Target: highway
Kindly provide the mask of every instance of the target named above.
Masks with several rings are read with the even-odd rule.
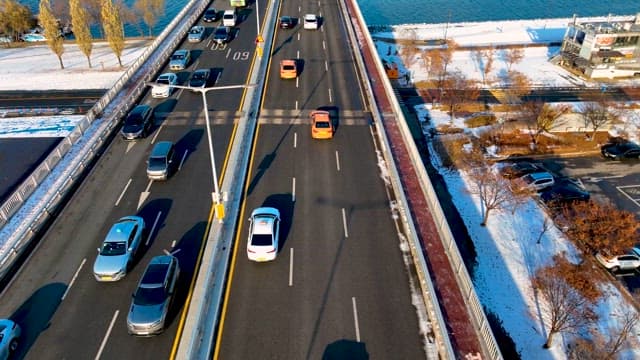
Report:
[[[214,359],[301,359],[338,358],[415,359],[424,357],[415,310],[412,306],[407,277],[383,182],[380,178],[370,127],[370,117],[355,70],[355,62],[348,48],[345,31],[336,2],[307,2],[293,0],[282,3],[280,14],[300,19],[294,28],[277,30],[254,149],[239,228],[235,243],[234,254]],[[280,232],[280,249],[277,259],[270,263],[254,263],[247,260],[247,219],[253,208],[271,205],[279,209],[283,220]],[[310,137],[309,112],[319,108],[329,110],[338,128],[332,140],[315,140]],[[279,62],[283,59],[296,59],[302,70],[297,80],[279,79]],[[303,30],[301,17],[306,13],[321,14],[323,24],[319,30]]]
[[[301,21],[291,30],[277,30],[245,192],[216,349],[216,359],[274,358],[384,358],[416,359],[425,357],[407,274],[371,135],[369,109],[364,99],[336,1],[310,3],[293,0],[282,3],[281,14],[301,18],[307,11],[323,16],[320,30],[303,30]],[[153,105],[156,116],[154,130],[147,138],[129,143],[116,136],[1,296],[0,312],[22,324],[23,338],[16,357],[31,359],[168,359],[175,344],[182,312],[211,218],[212,179],[201,98],[187,91],[178,90],[168,99],[152,99],[148,93],[140,102]],[[126,318],[134,289],[149,259],[168,250],[178,257],[182,270],[167,330],[161,335],[147,339],[127,335]],[[192,50],[192,60],[187,70],[178,72],[182,85],[196,68],[212,68],[217,86],[245,83],[254,57],[256,29],[255,3],[241,11],[241,21],[230,44],[216,47],[209,40],[213,27],[207,23],[207,40],[197,44],[184,43],[179,47]],[[118,283],[96,283],[91,271],[97,250],[109,228],[120,216],[141,215],[147,223],[146,245],[130,273]],[[278,258],[272,263],[252,263],[246,259],[247,217],[252,208],[265,205],[276,206],[283,216]],[[213,129],[213,140],[218,174],[224,175],[225,159],[243,97],[242,89],[208,93],[207,98]],[[163,140],[176,141],[180,170],[166,182],[148,181],[144,165],[153,143]],[[311,140],[307,114],[318,107],[329,110],[337,129],[333,140]],[[284,58],[297,59],[301,70],[298,80],[280,80],[277,63]],[[212,5],[223,10],[229,4],[218,1]],[[267,3],[260,1],[260,12],[265,12]]]
[[[149,92],[140,102],[155,106],[156,121],[152,132],[147,138],[133,142],[125,142],[117,135],[73,197],[2,295],[0,312],[21,324],[24,333],[16,357],[31,359],[162,359],[170,356],[185,301],[210,218],[211,193],[213,186],[201,97],[188,91],[177,91],[168,99],[152,99]],[[137,338],[127,335],[126,319],[133,292],[150,257],[162,254],[164,250],[171,251],[178,257],[182,270],[168,328],[163,335],[150,338]],[[216,85],[240,84],[245,82],[251,66],[256,32],[255,14],[251,8],[242,10],[242,21],[236,29],[234,39],[227,46],[215,46],[209,40],[214,27],[207,23],[207,40],[197,44],[182,43],[180,47],[193,50],[192,61],[187,69],[178,73],[182,84],[195,68],[212,68],[216,76]],[[150,230],[146,235],[147,243],[132,270],[124,279],[116,283],[97,283],[93,277],[92,267],[100,245],[109,228],[120,217],[133,214],[142,216]],[[208,93],[208,103],[213,126],[214,151],[219,174],[223,173],[224,162],[237,113],[242,101],[242,90]],[[175,142],[181,169],[166,182],[151,182],[146,178],[145,163],[154,141],[171,140]],[[223,9],[227,3],[217,2],[213,5]]]

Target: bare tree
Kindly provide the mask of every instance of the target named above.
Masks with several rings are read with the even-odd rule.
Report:
[[[120,67],[122,67],[121,57],[124,46],[124,32],[120,14],[120,7],[115,4],[112,0],[102,0],[102,7],[101,12],[102,24],[104,29],[105,35],[111,49],[112,49],[118,60]]]
[[[544,348],[550,348],[555,334],[565,332],[576,332],[580,330],[586,325],[596,321],[598,317],[594,309],[595,300],[601,295],[582,269],[570,263],[562,255],[556,255],[552,264],[537,270],[532,278],[532,284],[536,292],[546,303],[544,314],[544,320],[549,328]]]
[[[19,36],[31,27],[31,23],[32,13],[28,6],[21,4],[14,0],[0,0],[0,31],[11,36],[14,42],[19,40]]]
[[[573,360],[615,360],[619,358],[618,356],[623,350],[637,348],[638,344],[638,340],[634,333],[634,329],[638,324],[640,320],[639,314],[631,307],[621,308],[622,314],[612,314],[611,317],[620,317],[620,321],[614,327],[610,328],[605,331],[595,330],[590,331],[590,336],[577,338],[568,346],[568,359]]]
[[[52,51],[58,58],[61,69],[64,69],[64,65],[62,59],[62,55],[64,52],[64,39],[61,35],[58,20],[52,12],[49,0],[41,0],[39,7],[39,20],[43,27],[47,44]]]
[[[611,110],[611,105],[605,101],[599,101],[595,102],[587,102],[583,103],[579,110],[580,113],[583,117],[585,128],[592,127],[592,134],[591,139],[595,138],[595,135],[598,129],[610,122],[618,117],[617,113]]]
[[[512,68],[513,65],[518,63],[521,62],[524,57],[524,49],[522,48],[512,48],[510,49],[505,51],[504,54],[504,59],[507,66],[507,71],[510,72]]]
[[[566,114],[570,111],[570,107],[567,105],[558,105],[554,106],[549,104],[537,101],[530,101],[522,105],[523,117],[527,124],[527,125],[534,149],[537,148],[539,139],[542,134],[549,132],[560,117]]]
[[[92,67],[91,60],[92,46],[93,39],[90,30],[89,15],[79,0],[70,0],[69,3],[73,30],[76,41],[80,49],[86,57],[90,68]]]
[[[567,231],[567,235],[586,253],[602,253],[606,255],[617,255],[625,252],[637,242],[640,226],[633,213],[619,209],[609,204],[602,204],[595,202],[581,202],[561,209],[563,217],[567,219],[571,225]]]
[[[634,329],[640,321],[640,314],[630,307],[624,310],[619,325],[619,327],[608,332],[609,336],[603,347],[607,353],[606,360],[614,360],[621,351],[627,348],[633,347],[637,348],[638,340],[635,336]]]
[[[439,84],[439,88],[442,88],[442,84],[448,74],[448,66],[452,63],[454,55],[458,47],[457,43],[452,40],[447,40],[446,46],[441,52],[442,62],[443,68],[442,66],[442,71],[438,80]]]
[[[442,101],[446,103],[449,109],[451,120],[455,118],[455,113],[462,103],[466,101],[475,101],[478,97],[481,91],[475,81],[467,79],[461,72],[453,72],[447,76],[441,87],[442,91]]]
[[[539,232],[538,237],[536,243],[539,244],[541,243],[542,238],[547,231],[552,228],[552,223],[549,219],[549,218],[545,216],[542,224],[541,225],[540,234]]]
[[[427,66],[429,73],[431,74],[430,77],[435,79],[439,83],[439,79],[441,78],[444,71],[444,66],[443,61],[442,54],[440,50],[430,50],[423,53],[423,58]]]
[[[493,69],[494,55],[494,49],[488,49],[483,52],[484,63],[483,72],[483,81],[486,86],[488,79],[489,81],[489,75]]]

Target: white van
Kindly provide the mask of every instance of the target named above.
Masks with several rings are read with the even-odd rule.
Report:
[[[236,11],[234,10],[225,10],[222,17],[222,25],[232,27],[236,25],[237,18]]]

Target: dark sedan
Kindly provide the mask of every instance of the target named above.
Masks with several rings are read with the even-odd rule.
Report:
[[[210,70],[208,69],[196,69],[198,70],[194,71],[189,82],[189,86],[192,87],[198,87],[202,88],[206,87],[210,76]]]
[[[127,140],[132,140],[145,137],[150,130],[153,122],[153,109],[148,105],[137,105],[127,116],[122,127],[121,132],[122,137]]]
[[[203,21],[206,22],[213,22],[217,20],[218,18],[218,11],[214,8],[210,8],[206,10],[203,16]]]
[[[292,17],[288,16],[282,16],[279,20],[279,27],[282,29],[286,29],[293,28],[294,24],[294,21]]]
[[[559,206],[581,201],[589,201],[590,197],[589,192],[583,187],[579,181],[569,178],[564,179],[558,179],[554,185],[540,193],[540,198],[549,206]]]
[[[512,164],[506,165],[500,169],[501,175],[506,178],[511,179],[519,178],[525,175],[536,172],[545,171],[542,167],[533,163],[523,161]]]
[[[224,44],[230,41],[231,35],[231,31],[230,27],[226,26],[219,26],[215,29],[213,37],[214,42],[218,43],[219,44]]]
[[[606,158],[615,160],[636,159],[640,158],[640,146],[634,143],[630,142],[624,143],[618,143],[606,144],[601,147],[601,154]]]

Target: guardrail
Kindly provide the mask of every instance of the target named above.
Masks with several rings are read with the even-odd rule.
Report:
[[[393,89],[387,77],[382,75],[383,85],[388,98],[394,108],[394,112],[399,119],[398,124],[415,170],[418,175],[421,186],[427,200],[441,240],[444,244],[450,262],[457,278],[458,285],[462,291],[476,329],[484,341],[483,345],[491,359],[503,359],[494,336],[458,249],[453,236],[430,179],[422,162],[422,158],[419,153],[400,107],[394,95]],[[387,150],[385,153],[385,159],[393,176],[394,191],[400,200],[400,205],[404,213],[405,232],[413,239],[413,246],[420,249],[421,247],[416,237],[416,228],[405,207],[407,203],[391,153]],[[426,287],[423,291],[424,300],[437,303],[434,290],[429,277],[429,273],[421,251],[413,253],[417,269],[421,274],[422,285]],[[447,358],[455,358],[446,330],[446,326],[438,306],[434,306],[432,315],[439,326],[440,336],[446,338],[441,340]],[[370,49],[376,49],[370,34],[366,30],[366,25],[357,5],[354,4],[357,15],[354,20],[358,22]],[[374,118],[386,150],[390,147],[379,119],[374,111]],[[373,58],[376,63],[377,73],[385,74],[384,67],[378,55],[374,54]],[[369,81],[365,81],[370,88]],[[372,93],[371,89],[368,93]]]
[[[163,64],[209,3],[198,0],[191,0],[144,52],[116,82],[112,88],[94,105],[76,127],[46,158],[0,207],[0,279],[4,278],[14,262],[55,211],[79,178],[81,178],[88,164],[92,162],[122,118],[144,92],[146,84]]]

